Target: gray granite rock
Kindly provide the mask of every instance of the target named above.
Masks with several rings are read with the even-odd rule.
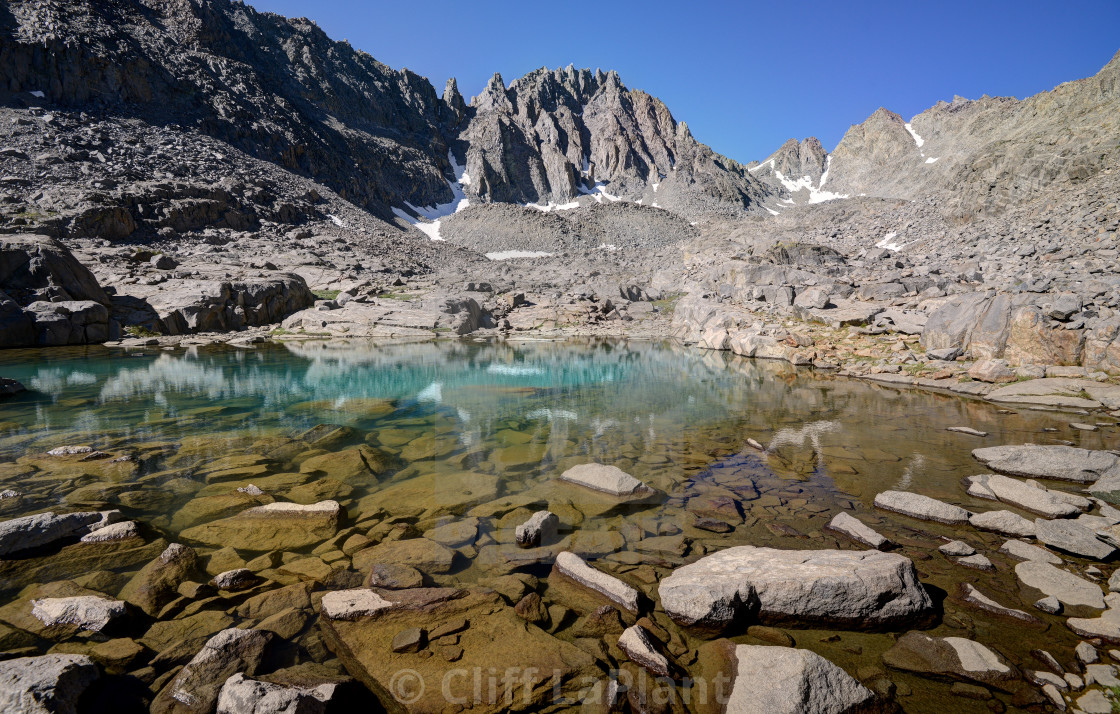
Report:
[[[874,501],[875,507],[923,520],[929,520],[954,525],[966,523],[971,515],[966,509],[939,501],[923,495],[899,491],[888,491],[877,494]]]
[[[745,616],[766,623],[788,622],[830,624],[838,627],[897,624],[923,619],[933,604],[918,579],[912,561],[900,555],[873,551],[791,551],[740,545],[714,554],[678,569],[660,582],[659,589],[663,609],[678,623],[719,629]]]
[[[1095,451],[1060,445],[1044,446],[1028,444],[1013,446],[999,446],[976,449],[972,452],[973,456],[993,470],[1011,475],[1038,478],[1044,478],[1082,483],[1091,483],[1107,476],[1120,476],[1120,456],[1104,451]]]
[[[19,658],[0,661],[0,711],[24,714],[79,714],[79,699],[89,686],[99,678],[98,666],[88,656],[69,654],[50,654],[41,656]]]
[[[739,645],[734,648],[735,667],[725,711],[746,714],[803,714],[807,712],[817,712],[823,714],[854,714],[871,707],[875,698],[873,693],[836,665],[810,650],[771,646]]]

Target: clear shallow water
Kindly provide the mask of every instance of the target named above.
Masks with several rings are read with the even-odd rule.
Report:
[[[256,482],[278,500],[338,499],[362,531],[408,522],[417,533],[473,515],[480,516],[478,531],[459,551],[455,569],[438,582],[476,581],[495,575],[512,528],[541,503],[560,514],[566,530],[605,544],[602,565],[655,593],[657,580],[677,565],[729,545],[752,544],[788,548],[855,547],[821,530],[834,514],[845,509],[902,544],[928,584],[951,595],[960,581],[973,582],[1006,605],[1023,608],[1009,563],[994,554],[1003,538],[879,513],[870,507],[876,493],[889,489],[913,490],[982,512],[998,506],[966,497],[960,479],[983,471],[968,453],[975,446],[1068,439],[1088,448],[1117,448],[1116,429],[1090,433],[1068,429],[1069,418],[1043,412],[1002,413],[993,405],[953,397],[882,387],[770,362],[651,344],[525,342],[498,344],[441,342],[380,345],[305,344],[128,351],[91,348],[0,352],[0,374],[18,379],[34,391],[0,403],[0,489],[18,489],[25,497],[0,504],[0,517],[11,517],[53,508],[118,508],[167,538],[216,516],[198,509],[199,500]],[[619,510],[554,482],[563,469],[590,460],[616,465],[667,494],[659,506]],[[1028,668],[1038,667],[1027,653],[1039,644],[1040,634],[949,602],[935,634],[974,637]],[[796,630],[793,638],[865,679],[891,641],[890,635]],[[988,704],[951,696],[948,685],[890,672],[906,711],[988,711]],[[300,473],[303,461],[359,445],[376,448],[391,464],[381,478]],[[727,535],[693,529],[690,499],[730,494],[739,500],[744,519]],[[963,538],[996,561],[999,573],[966,571],[936,554],[940,534]],[[134,460],[124,463],[49,459],[43,452],[60,445],[86,445]],[[1078,642],[1055,617],[1042,637],[1058,655]],[[992,433],[986,440],[946,431],[948,426],[970,426]],[[768,446],[765,455],[746,447],[748,436]],[[1,583],[0,605],[15,596],[10,584]]]

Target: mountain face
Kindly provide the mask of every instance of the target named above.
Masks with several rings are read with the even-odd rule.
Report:
[[[565,203],[589,193],[661,202],[685,210],[748,210],[768,190],[738,165],[697,142],[657,98],[624,87],[616,74],[572,69],[534,72],[506,87],[497,74],[469,106],[452,80],[440,98],[427,80],[407,70],[393,70],[343,42],[332,41],[309,20],[285,18],[226,0],[116,0],[112,2],[78,3],[49,0],[17,0],[0,7],[0,84],[9,103],[39,92],[53,106],[108,113],[158,125],[177,125],[213,138],[327,186],[347,200],[381,218],[392,221],[395,208],[413,216],[411,208],[444,204],[455,200],[455,155],[475,183],[463,187],[474,202]]]
[[[677,122],[663,103],[644,92],[625,88],[616,73],[569,68],[559,70],[540,69],[513,82],[507,90],[500,75],[495,75],[465,113],[466,128],[456,137],[458,145],[466,145],[466,169],[471,181],[466,193],[484,200],[536,204],[567,204],[585,194],[652,202],[687,213],[703,208],[747,210],[768,191],[741,166],[694,140],[685,124]]]
[[[1120,161],[1120,147],[1114,138],[1120,134],[1120,120],[1116,111],[1120,76],[1120,52],[1095,76],[1067,83],[1026,99],[983,97],[977,100],[956,99],[939,103],[909,121],[882,107],[860,124],[851,127],[827,158],[827,188],[820,186],[815,169],[817,158],[807,166],[799,160],[811,139],[799,144],[791,140],[751,171],[778,193],[778,202],[767,203],[773,209],[782,209],[781,200],[791,198],[797,203],[813,202],[811,191],[797,197],[795,182],[829,192],[829,198],[859,196],[914,200],[924,196],[937,196],[948,214],[958,219],[979,214],[993,215],[1038,196],[1052,186],[1072,186],[1092,179]]]

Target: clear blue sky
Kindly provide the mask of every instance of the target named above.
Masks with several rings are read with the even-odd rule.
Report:
[[[448,77],[454,76],[467,99],[478,93],[496,70],[508,82],[536,68],[568,66],[615,69],[628,87],[642,89],[664,100],[678,121],[686,121],[696,138],[742,163],[765,158],[788,138],[815,136],[831,151],[848,128],[883,105],[908,119],[941,99],[976,98],[983,94],[1024,97],[1097,72],[1120,48],[1120,3],[1116,0],[1004,0],[798,2],[794,4],[774,2],[707,2],[703,0],[628,2],[437,1],[373,2],[354,0],[249,0],[257,9],[313,19],[333,39],[344,39],[394,68],[406,67],[430,79],[440,93]]]

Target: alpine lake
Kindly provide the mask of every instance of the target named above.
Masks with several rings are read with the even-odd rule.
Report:
[[[316,613],[322,593],[367,583],[370,563],[360,553],[388,542],[424,539],[451,551],[450,562],[421,570],[425,586],[494,588],[511,607],[530,591],[540,595],[539,616],[524,625],[589,653],[604,676],[625,663],[615,632],[589,637],[584,620],[605,601],[558,582],[548,557],[525,558],[514,542],[514,528],[545,507],[559,517],[561,544],[650,598],[646,615],[674,665],[687,672],[715,634],[677,626],[660,609],[656,585],[676,568],[733,545],[788,549],[865,549],[824,527],[840,512],[848,512],[898,545],[894,551],[911,559],[936,605],[936,619],[920,626],[929,634],[978,640],[1024,671],[1043,668],[1031,651],[1046,648],[1066,664],[1080,639],[1058,618],[1035,609],[1014,576],[1015,560],[998,552],[1006,536],[918,520],[873,508],[877,492],[908,489],[976,512],[1006,507],[967,496],[962,478],[987,471],[969,453],[979,446],[1070,441],[1086,449],[1120,448],[1120,429],[1070,430],[1071,415],[1031,409],[1010,409],[958,396],[883,386],[780,363],[649,342],[528,340],[495,342],[315,343],[125,349],[98,347],[0,352],[0,373],[24,383],[29,391],[0,402],[0,489],[16,492],[0,500],[0,519],[36,513],[117,509],[140,527],[140,537],[112,547],[75,543],[0,560],[0,644],[9,655],[91,651],[105,636],[27,627],[29,600],[45,593],[92,591],[113,597],[171,542],[187,544],[198,553],[200,587],[182,589],[154,615],[132,611],[123,635],[142,645],[116,666],[120,677],[139,676],[148,687],[189,658],[188,645],[225,627],[254,626],[263,618],[243,603],[267,592],[302,584],[305,596],[268,667],[311,666],[348,675]],[[744,644],[791,644],[817,652],[908,713],[1045,710],[1038,688],[1027,682],[1006,692],[886,667],[882,656],[908,629],[868,631],[744,625],[721,635]],[[223,544],[206,537],[206,525],[276,500],[310,505],[328,499],[343,506],[336,533],[296,546],[264,528]],[[616,466],[659,491],[651,502],[623,505],[557,478],[566,468],[592,462]],[[1006,606],[1029,611],[1039,622],[1014,622],[973,607],[956,595],[967,582]],[[948,539],[964,540],[991,559],[994,572],[965,568],[937,551]],[[234,567],[250,567],[263,583],[245,592],[215,592],[204,580]],[[381,653],[406,667],[440,658],[425,652]],[[1064,555],[1067,568],[1082,574],[1095,563]],[[725,522],[724,534],[695,527],[700,518]],[[95,450],[53,457],[48,450],[85,445]],[[985,439],[946,430],[959,425],[989,432]]]

